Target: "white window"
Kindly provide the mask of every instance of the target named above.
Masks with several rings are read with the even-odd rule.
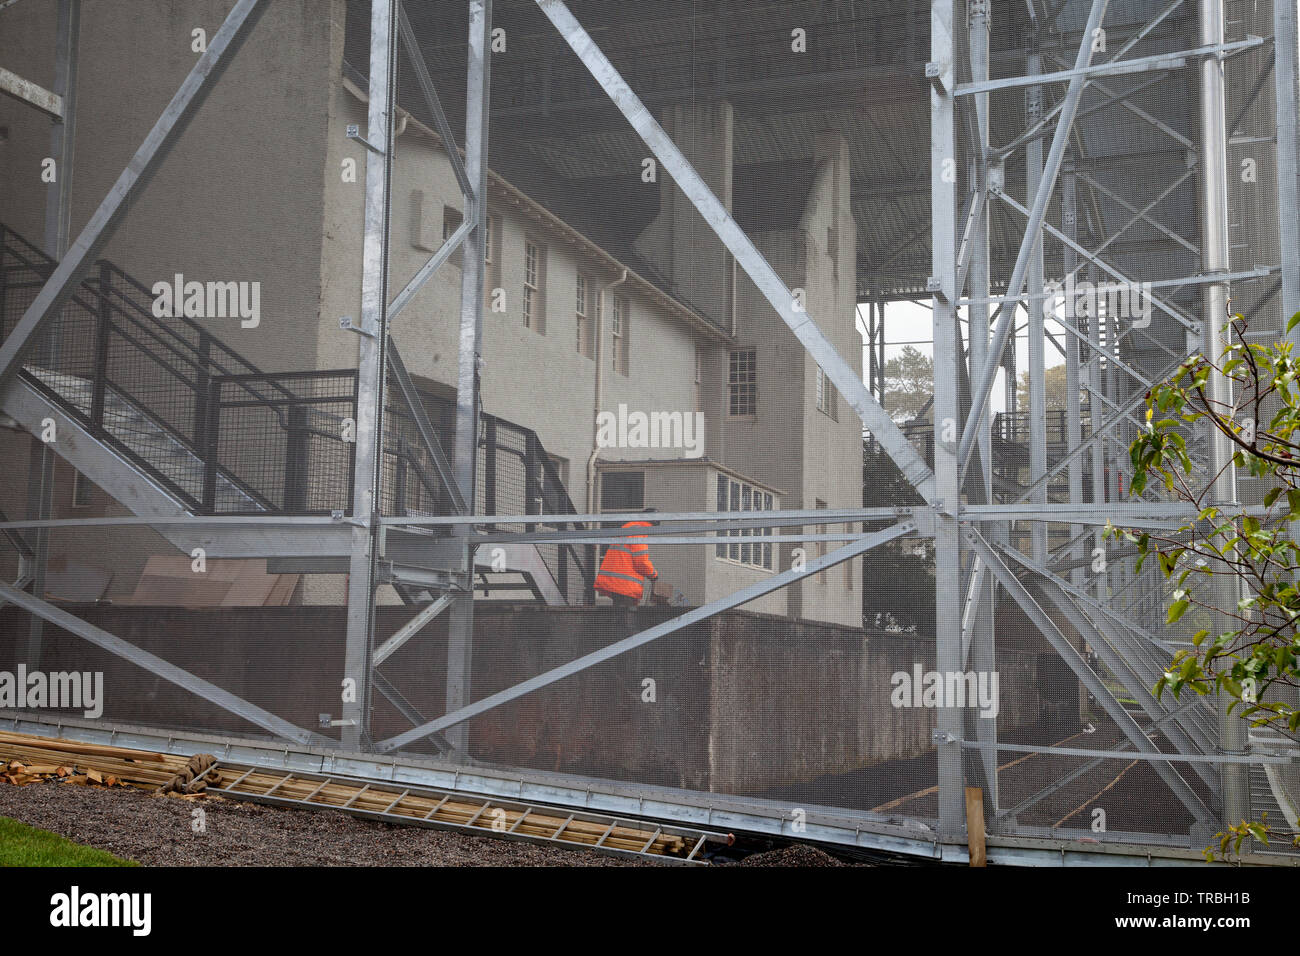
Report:
[[[525,241],[525,265],[523,307],[523,323],[525,327],[533,329],[541,334],[545,334],[544,297],[543,286],[545,271],[544,249],[537,242]]]
[[[715,545],[715,556],[719,559],[767,570],[773,569],[774,548],[772,542],[749,542],[744,539],[772,535],[773,528],[758,529],[738,529],[724,533],[731,540],[727,543]],[[775,501],[772,494],[722,474],[718,474],[716,480],[716,510],[720,512],[729,511],[771,511],[775,509]]]
[[[620,296],[615,296],[613,300],[613,312],[611,322],[611,362],[614,370],[623,375],[627,376],[629,365],[629,350],[628,307],[627,300]]]
[[[729,402],[729,414],[733,416],[750,416],[756,414],[757,404],[757,374],[756,349],[735,350],[730,353],[728,382]]]
[[[589,304],[589,284],[587,278],[581,274],[577,274],[576,281],[575,323],[576,327],[576,351],[587,357],[591,357],[591,344],[590,323],[588,314]]]
[[[822,369],[817,366],[816,375],[816,407],[833,420],[838,421],[838,405],[836,389]]]

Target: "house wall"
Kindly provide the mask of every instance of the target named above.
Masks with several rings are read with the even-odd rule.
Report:
[[[208,319],[212,333],[265,371],[316,368],[316,336],[325,196],[323,189],[331,86],[337,82],[343,27],[343,0],[279,0],[270,4],[152,178],[133,198],[102,255],[147,286],[182,272],[187,280],[260,282],[260,325],[244,329],[237,319]],[[133,0],[83,3],[73,162],[58,174],[70,178],[72,238],[84,227],[200,55],[192,49],[192,30],[202,28],[210,42],[233,5],[233,0]],[[21,102],[0,96],[0,125],[9,133],[0,143],[0,221],[43,246],[46,193],[55,186],[41,182],[41,160],[49,154],[51,121]],[[51,535],[51,567],[70,561],[113,569],[109,599],[129,596],[149,555],[175,552],[164,540],[145,529],[117,529]],[[0,35],[0,64],[49,89],[53,84],[56,2],[20,3],[5,10]],[[0,470],[0,505],[9,516],[25,515],[29,434],[0,428],[0,454],[10,466]],[[70,510],[71,470],[58,462],[54,517],[125,515],[127,510],[98,494],[91,510]],[[0,561],[13,563],[13,553],[6,547]]]

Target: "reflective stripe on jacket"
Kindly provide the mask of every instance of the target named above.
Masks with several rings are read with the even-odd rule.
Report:
[[[640,600],[644,594],[645,578],[657,578],[657,572],[650,560],[648,553],[648,546],[642,539],[608,546],[594,584],[595,590],[606,593],[616,593]],[[651,526],[647,522],[633,521],[622,525],[624,529]]]

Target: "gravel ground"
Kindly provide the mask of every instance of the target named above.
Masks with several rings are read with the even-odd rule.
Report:
[[[837,867],[853,864],[846,864],[815,847],[807,845],[794,845],[780,849],[752,854],[746,857],[735,865],[754,867]]]
[[[356,819],[335,811],[290,810],[233,801],[189,801],[126,788],[101,789],[41,782],[20,787],[0,783],[0,814],[145,865],[162,866],[632,866],[649,864],[598,854],[417,827],[403,827]],[[205,815],[205,833],[193,832],[194,811],[201,808]]]
[[[293,810],[219,799],[193,800],[157,796],[132,788],[101,789],[43,782],[13,787],[0,782],[0,814],[147,866],[626,866],[662,865],[652,860],[631,860],[594,853],[411,826],[396,826],[354,818],[340,812]],[[752,854],[732,866],[761,867],[834,867],[847,865],[811,845],[796,845]],[[204,810],[204,832],[195,832],[196,809]]]

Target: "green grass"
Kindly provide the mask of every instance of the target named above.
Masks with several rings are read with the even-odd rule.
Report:
[[[0,817],[0,867],[60,866],[65,867],[137,867],[135,862],[121,859],[103,851],[75,843],[53,833],[35,828],[8,818]]]

